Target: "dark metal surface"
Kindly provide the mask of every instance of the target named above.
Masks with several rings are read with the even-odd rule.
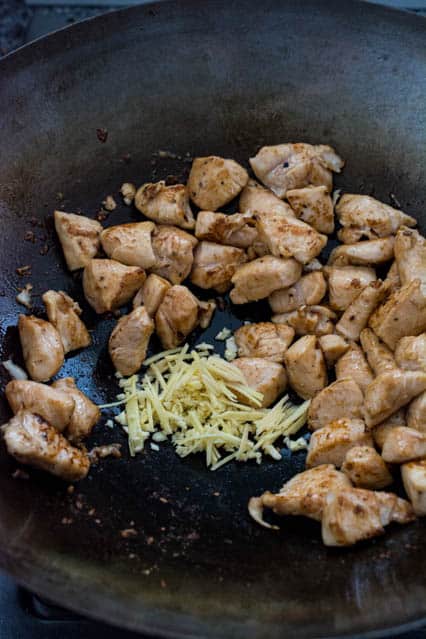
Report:
[[[425,226],[426,96],[425,22],[407,14],[352,2],[286,1],[213,0],[201,3],[189,0],[115,12],[53,35],[0,62],[0,212],[4,229],[0,237],[1,288],[0,293],[1,354],[20,358],[16,328],[16,287],[30,281],[38,295],[49,287],[64,289],[81,301],[79,277],[67,274],[52,232],[51,211],[56,207],[95,216],[106,194],[117,195],[121,183],[184,174],[188,162],[156,159],[155,153],[162,148],[184,155],[215,153],[245,161],[262,144],[289,140],[331,143],[348,162],[337,184],[348,190],[372,193],[388,202],[390,192]],[[275,489],[304,466],[302,453],[260,466],[231,464],[214,473],[206,471],[202,458],[181,460],[165,445],[158,453],[149,449],[134,460],[104,460],[70,496],[62,483],[32,471],[30,481],[11,479],[16,464],[0,451],[0,564],[18,580],[64,606],[122,626],[167,636],[192,637],[314,637],[407,629],[426,617],[424,522],[392,529],[386,537],[346,551],[327,550],[321,545],[317,524],[286,519],[279,535],[254,527],[246,515],[247,498],[267,488]],[[68,357],[60,375],[71,374],[96,401],[111,401],[118,392],[104,344],[114,319],[97,319],[82,300],[85,320],[94,332],[93,347]],[[198,339],[211,340],[220,324],[235,326],[254,313],[248,306],[232,316],[228,310],[218,314],[213,327]],[[92,441],[126,441],[118,429],[110,430],[102,423],[96,429]],[[138,218],[136,212],[123,206],[110,214],[105,224]],[[32,274],[19,278],[14,269],[31,264]],[[139,535],[124,539],[119,530],[134,526]],[[107,143],[98,141],[96,128],[108,129]],[[27,231],[35,233],[35,243],[24,241]],[[3,402],[0,411],[2,421],[9,415]],[[40,298],[36,298],[36,313],[42,313]]]

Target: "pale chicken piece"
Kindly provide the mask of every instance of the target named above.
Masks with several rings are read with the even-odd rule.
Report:
[[[373,375],[370,367],[365,357],[361,348],[356,343],[352,343],[346,353],[336,362],[335,370],[336,372],[336,380],[350,378],[357,383],[363,393],[373,380]]]
[[[205,240],[222,244],[234,246],[240,248],[246,248],[251,247],[258,237],[255,219],[251,213],[244,214],[238,213],[230,215],[208,211],[200,211],[197,216],[195,231],[195,236],[200,240]]]
[[[394,370],[397,366],[393,353],[383,342],[381,342],[374,332],[370,329],[366,328],[360,334],[361,344],[370,366],[376,376],[388,370]]]
[[[86,452],[71,445],[66,438],[40,416],[26,411],[20,411],[6,424],[2,428],[7,451],[20,462],[49,472],[69,482],[77,481],[83,479],[87,476],[90,466],[90,462]]]
[[[401,288],[401,282],[396,261],[394,260],[391,265],[384,281],[386,287],[390,294],[392,294],[396,291]]]
[[[395,359],[399,367],[409,370],[421,370],[426,372],[426,332],[425,332],[417,336],[409,336],[401,338],[396,347],[395,352]]]
[[[26,380],[12,380],[7,385],[5,389],[6,398],[14,414],[22,410],[39,415],[53,426],[59,431],[63,431],[69,424],[72,417],[75,406],[74,400],[63,392],[45,384]]]
[[[255,214],[260,213],[268,213],[287,216],[294,217],[295,213],[289,205],[278,197],[270,190],[265,188],[254,180],[250,180],[241,193],[239,201],[239,210],[243,213]]]
[[[401,474],[404,487],[408,497],[413,507],[414,512],[418,516],[426,516],[426,459],[417,461],[413,461],[403,464],[401,468]]]
[[[402,285],[406,284],[415,279],[420,279],[422,284],[422,291],[426,296],[426,238],[421,235],[417,230],[402,227],[398,232],[395,241],[395,259]]]
[[[285,325],[275,324],[268,322],[259,322],[261,323],[243,325],[235,331],[234,338],[238,348],[238,357],[259,357],[274,362],[282,363],[284,360],[284,355],[294,337],[294,330],[290,327]]]
[[[199,306],[197,298],[191,293],[187,287],[180,285],[173,285],[166,293],[157,311],[155,318],[155,327],[162,344],[165,349],[175,348],[181,344],[185,339],[196,327],[199,319]]]
[[[213,288],[220,293],[226,292],[231,286],[231,281],[238,267],[245,262],[247,258],[243,249],[214,243],[205,241],[201,241],[195,250],[194,255],[194,261],[190,277],[191,282],[198,287],[205,289]]]
[[[309,225],[293,216],[272,213],[270,212],[257,212],[256,217],[259,240],[267,246],[271,254],[277,257],[287,258],[293,257],[302,264],[307,264],[320,253],[327,243],[327,236],[319,233]]]
[[[344,228],[338,232],[338,237],[341,242],[352,244],[358,241],[363,237],[370,239],[382,238],[395,234],[400,227],[404,225],[409,226],[416,226],[416,220],[402,212],[371,197],[366,195],[344,194],[340,199],[336,206],[336,213],[341,224]]]
[[[389,432],[395,428],[401,426],[407,426],[406,416],[406,412],[404,408],[397,411],[391,415],[384,421],[376,425],[372,431],[373,438],[376,445],[380,450],[382,449],[386,438]]]
[[[138,266],[145,269],[148,269],[155,265],[156,259],[152,246],[152,235],[156,227],[154,223],[150,221],[135,223],[128,223],[110,227],[102,231],[101,236],[101,242],[104,251],[108,257],[129,266]]]
[[[333,321],[336,319],[336,314],[327,307],[318,305],[314,306],[303,306],[297,310],[286,313],[277,314],[272,316],[272,322],[287,324],[295,329],[296,335],[307,335],[312,334],[317,336],[321,336],[333,333],[335,328]]]
[[[310,185],[324,185],[329,193],[332,188],[332,172],[340,172],[344,164],[342,160],[336,153],[332,147],[324,145],[312,145],[304,143],[289,143],[279,145],[262,147],[254,158],[249,160],[256,177],[279,197],[283,198],[289,190],[301,188]]]
[[[147,278],[141,288],[133,299],[133,308],[144,305],[146,310],[151,317],[154,317],[156,312],[164,297],[168,289],[172,286],[169,281],[153,273],[151,273]]]
[[[341,266],[352,265],[359,265],[368,266],[385,263],[394,258],[394,247],[395,239],[392,235],[388,237],[364,241],[353,244],[344,244],[337,247],[331,252],[328,262],[331,265]]]
[[[261,407],[266,408],[273,404],[276,400],[285,390],[287,386],[287,376],[284,367],[280,364],[269,360],[256,357],[240,357],[233,360],[232,364],[242,372],[248,387],[263,394]],[[247,402],[246,397],[240,397],[240,401]]]
[[[323,270],[323,264],[316,258],[315,258],[309,262],[308,263],[303,265],[303,273],[310,273]]]
[[[57,330],[60,336],[63,346],[65,355],[71,351],[89,346],[91,343],[91,337],[84,323],[80,318],[82,311],[78,303],[64,292],[60,291],[48,290],[42,297],[49,320]]]
[[[299,396],[306,400],[313,397],[327,385],[328,381],[324,357],[322,352],[318,345],[316,336],[308,335],[299,339],[289,347],[284,356],[285,363],[290,385]]]
[[[371,283],[377,280],[376,274],[373,268],[362,266],[328,266],[324,268],[324,273],[327,279],[328,285],[330,306],[335,310],[344,311],[358,296],[363,289]]]
[[[347,307],[336,326],[336,331],[348,340],[358,341],[361,331],[367,326],[370,317],[376,308],[383,300],[386,296],[387,292],[386,288],[381,280],[376,280],[365,287],[352,303]]]
[[[363,420],[352,418],[343,418],[331,421],[331,419],[327,425],[313,432],[310,439],[306,461],[306,467],[309,468],[323,464],[332,464],[337,467],[341,467],[348,451],[355,446],[373,446],[373,440],[371,434],[369,433]]]
[[[348,476],[354,486],[369,489],[381,489],[393,483],[393,478],[387,465],[377,451],[372,446],[357,446],[350,449],[347,453],[341,470]]]
[[[98,252],[100,247],[100,235],[103,229],[102,225],[97,221],[81,215],[59,211],[54,211],[54,218],[55,228],[60,241],[68,268],[72,271],[85,267]]]
[[[157,227],[153,235],[152,244],[154,253],[156,257],[155,265],[151,267],[150,271],[168,280],[173,284],[180,284],[190,274],[194,260],[193,252],[198,243],[197,239],[188,233],[174,226],[162,225]]]
[[[366,390],[365,395],[365,418],[367,423],[370,427],[378,424],[426,390],[426,373],[419,371],[405,371],[397,368],[393,370],[387,370],[376,377]]]
[[[48,380],[56,374],[60,369],[64,361],[64,351],[62,342],[59,334],[55,327],[49,322],[31,315],[27,316],[20,314],[18,321],[18,327],[25,365],[30,377],[35,381],[44,382]]]
[[[385,533],[384,527],[392,522],[403,524],[413,521],[415,517],[413,510],[409,502],[398,497],[394,493],[379,492],[358,488],[346,488],[339,491],[330,491],[327,496],[325,505],[323,509],[322,528],[322,535],[323,543],[327,546],[348,546]]]
[[[160,224],[175,225],[187,229],[194,229],[195,222],[190,205],[189,200],[187,187],[181,184],[167,186],[163,180],[156,183],[147,183],[141,186],[135,194],[134,203],[137,209],[144,215],[151,220]]]
[[[121,317],[118,321],[110,336],[108,346],[110,356],[116,370],[124,376],[130,376],[137,372],[140,368],[145,358],[150,338],[155,329],[154,322],[143,305],[139,306],[130,313]]]
[[[270,295],[268,300],[272,310],[275,313],[286,313],[295,310],[304,305],[316,305],[320,303],[326,293],[327,285],[322,272],[316,271],[303,276],[291,287],[275,291]]]
[[[336,334],[329,334],[319,337],[319,344],[324,355],[326,362],[328,366],[332,366],[339,358],[343,356],[345,352],[349,349],[350,345],[344,338]]]
[[[108,259],[92,259],[89,264],[85,267],[83,275],[83,288],[86,299],[98,315],[99,314],[114,310],[130,301],[143,284],[146,278],[145,271],[139,267],[124,265],[114,260]]]
[[[249,179],[248,173],[243,167],[233,160],[215,156],[209,156],[207,157],[199,157],[194,159],[188,179],[188,189],[191,200],[201,209],[210,211],[214,211],[228,203],[236,197],[246,185]]]
[[[84,393],[77,388],[75,381],[72,377],[66,377],[55,381],[52,385],[53,388],[66,394],[74,403],[75,407],[66,431],[66,435],[69,440],[73,442],[78,442],[84,438],[89,436],[95,424],[99,421],[101,414],[100,410],[97,405],[92,402]]]
[[[322,389],[312,400],[308,412],[308,426],[310,430],[317,430],[327,425],[329,422],[341,419],[346,417],[350,419],[359,419],[362,417],[363,401],[363,394],[357,383],[353,380],[351,378],[338,380]]]
[[[282,259],[271,256],[265,256],[238,267],[232,277],[232,281],[234,288],[230,294],[231,301],[236,304],[243,304],[252,301],[256,301],[268,297],[273,291],[291,286],[300,278],[302,270],[301,265],[295,260],[291,258],[287,259]]]
[[[407,426],[418,430],[426,433],[426,392],[423,392],[410,403],[407,410]]]
[[[314,187],[304,188],[290,190],[286,192],[286,198],[295,212],[297,217],[310,225],[320,233],[326,234],[330,234],[334,232],[334,212],[332,199],[329,194],[325,186],[318,186]]]
[[[401,464],[426,457],[426,433],[406,427],[394,427],[388,434],[384,442],[381,454],[384,460],[389,463]]]
[[[211,299],[207,301],[202,301],[197,298],[198,306],[198,322],[199,326],[203,329],[207,328],[210,324],[214,313],[217,307],[215,300]]]

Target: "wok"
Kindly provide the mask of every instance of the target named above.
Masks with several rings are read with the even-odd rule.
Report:
[[[94,336],[93,347],[68,357],[60,375],[71,375],[96,402],[113,401],[118,390],[104,345],[115,318],[96,318],[81,298],[80,277],[68,274],[53,232],[51,215],[54,207],[95,215],[107,193],[117,194],[122,182],[186,176],[189,156],[218,153],[245,162],[260,145],[299,140],[333,144],[348,163],[336,185],[350,191],[368,193],[389,202],[392,194],[425,228],[426,166],[426,24],[421,18],[376,6],[346,1],[248,0],[178,0],[111,13],[49,36],[5,58],[0,64],[0,207],[2,223],[0,261],[2,276],[0,295],[1,358],[22,362],[17,336],[16,287],[32,281],[36,314],[43,313],[39,295],[48,288],[64,289],[83,304],[85,318]],[[215,472],[207,471],[202,458],[180,460],[166,444],[158,453],[149,448],[135,459],[105,460],[70,495],[65,484],[31,470],[29,482],[11,478],[16,465],[1,449],[0,482],[0,565],[21,583],[65,607],[124,627],[169,637],[318,637],[407,630],[426,620],[425,522],[392,529],[384,537],[348,550],[328,550],[321,545],[318,524],[287,518],[278,534],[254,526],[246,514],[247,498],[266,489],[276,489],[303,466],[304,453],[286,454],[279,463],[228,465]],[[211,341],[220,326],[236,326],[243,319],[261,317],[263,310],[247,306],[232,314],[228,308],[217,313],[214,325],[200,339]],[[105,427],[106,414],[90,443],[120,441],[125,445],[125,434]],[[120,205],[105,221],[105,225],[138,218],[137,212]],[[20,277],[14,269],[30,264],[32,273]],[[136,528],[137,537],[122,538],[121,529]],[[183,159],[157,156],[160,149],[172,151]],[[4,422],[10,414],[2,398],[0,417]]]

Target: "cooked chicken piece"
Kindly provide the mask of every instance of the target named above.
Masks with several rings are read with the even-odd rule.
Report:
[[[344,355],[337,361],[335,369],[337,380],[349,378],[356,382],[361,390],[365,393],[365,390],[373,380],[373,375],[369,365],[366,360],[362,350],[356,343],[353,343]]]
[[[397,366],[393,354],[384,343],[380,341],[374,332],[370,329],[366,328],[361,332],[360,336],[361,344],[370,366],[376,376],[388,370],[392,370],[398,367]]]
[[[293,216],[278,214],[267,212],[258,212],[256,216],[259,240],[267,246],[271,254],[277,257],[287,258],[293,257],[301,263],[304,264],[308,263],[320,253],[327,243],[327,236],[320,234],[309,225]]]
[[[285,363],[290,385],[296,393],[306,400],[313,397],[327,385],[328,381],[326,368],[324,358],[321,350],[318,346],[316,337],[312,335],[307,335],[297,340],[286,352],[284,356]]]
[[[171,286],[169,281],[153,273],[151,273],[147,278],[141,288],[133,299],[133,309],[138,307],[144,305],[146,310],[151,317],[154,317],[156,312],[164,297],[167,291]]]
[[[266,408],[274,403],[277,399],[285,390],[287,386],[287,376],[284,367],[280,364],[269,360],[256,357],[240,357],[232,361],[232,365],[237,366],[239,370],[243,373],[247,386],[263,394],[263,398],[261,406]],[[240,401],[247,402],[246,398],[240,397]]]
[[[378,375],[372,383],[367,388],[365,394],[365,418],[367,423],[370,427],[378,424],[426,390],[426,373],[419,371],[405,371],[397,368],[393,370],[388,370]]]
[[[51,323],[31,315],[27,316],[19,315],[18,325],[19,335],[26,367],[29,375],[33,380],[43,382],[48,380],[59,371],[64,361],[64,351],[62,342],[59,333]]]
[[[188,233],[174,226],[160,225],[153,234],[152,244],[154,253],[156,257],[156,262],[150,271],[168,280],[173,284],[179,284],[190,274],[194,259],[193,252],[198,243],[197,239]]]
[[[358,266],[328,266],[323,269],[328,281],[329,299],[331,308],[341,311],[345,310],[358,296],[363,289],[371,283],[377,280],[374,269],[368,267]]]
[[[326,307],[322,306],[301,306],[303,307],[289,313],[283,313],[272,316],[272,322],[287,324],[294,328],[297,335],[302,335],[313,334],[317,336],[321,336],[333,333],[335,328],[332,320],[336,319],[335,313]]]
[[[251,261],[258,257],[262,257],[269,254],[269,250],[267,246],[262,242],[255,240],[252,246],[248,247],[247,252],[246,250],[248,260]]]
[[[285,325],[275,324],[268,322],[259,322],[261,323],[243,325],[235,331],[234,336],[238,349],[238,357],[258,357],[275,362],[282,363],[284,360],[284,355],[294,337],[294,330],[290,327]]]
[[[394,350],[399,340],[405,336],[416,336],[426,330],[426,295],[422,293],[420,280],[418,279],[406,284],[392,294],[383,305],[379,306],[376,311],[372,314],[369,321],[369,325],[374,331],[387,345],[392,350]]]
[[[39,415],[35,415],[27,411],[20,411],[2,428],[8,453],[14,457],[20,462],[49,472],[67,481],[77,481],[85,478],[89,470],[90,464],[86,452],[73,446],[52,426]]]
[[[84,438],[89,436],[95,424],[99,421],[101,414],[100,410],[97,405],[92,402],[83,392],[78,389],[72,376],[58,380],[53,383],[52,387],[65,394],[74,402],[75,406],[69,423],[67,427],[66,435],[69,440],[73,442],[77,442]]]
[[[341,224],[344,228],[338,232],[338,237],[341,242],[352,244],[358,241],[363,237],[370,239],[382,238],[392,235],[403,225],[410,226],[415,226],[416,220],[402,212],[371,197],[364,195],[344,194],[340,199],[336,206],[336,213]]]
[[[330,422],[347,417],[349,419],[358,419],[362,417],[363,399],[363,395],[361,390],[357,383],[351,379],[341,379],[336,381],[324,388],[312,399],[308,413],[308,425],[311,430],[318,430],[325,426]]]
[[[336,420],[331,421],[325,426],[313,432],[310,439],[306,461],[306,466],[309,468],[323,464],[333,464],[337,467],[342,466],[346,455],[349,450],[355,446],[373,446],[373,441],[370,433],[368,432],[364,422],[360,419],[341,418]]]
[[[325,295],[327,287],[324,277],[321,271],[316,271],[303,276],[291,287],[274,291],[269,297],[269,303],[274,313],[284,313],[293,311],[304,305],[317,305]]]
[[[385,285],[390,294],[392,294],[397,290],[401,288],[401,283],[398,270],[397,264],[394,259],[390,268],[384,281]]]
[[[238,195],[248,182],[249,177],[247,172],[243,167],[233,160],[214,156],[194,158],[188,180],[188,188],[191,199],[196,205],[202,209],[210,211],[214,211],[228,203]]]
[[[238,267],[232,277],[232,281],[234,288],[229,295],[234,304],[243,304],[252,301],[256,301],[267,297],[274,291],[282,288],[291,286],[300,278],[302,267],[295,259],[282,259],[271,256],[265,256]]]
[[[395,358],[399,367],[409,370],[421,370],[426,372],[426,331],[416,337],[411,336],[403,337],[398,343],[395,350]]]
[[[394,244],[395,240],[393,236],[383,238],[359,242],[352,244],[344,244],[337,247],[331,252],[328,263],[338,266],[355,265],[360,265],[369,266],[379,264],[390,261],[394,255]]]
[[[195,231],[195,235],[199,239],[242,248],[248,248],[257,240],[258,234],[254,218],[251,213],[244,214],[238,213],[231,215],[206,211],[200,211],[197,217]]]
[[[402,465],[401,470],[401,474],[405,490],[410,501],[417,516],[426,516],[426,459],[422,460],[409,462]]]
[[[329,234],[334,233],[334,217],[333,202],[325,186],[317,186],[308,188],[296,189],[287,191],[286,197],[295,213],[298,218],[307,223],[320,233]]]
[[[49,320],[57,330],[60,336],[63,346],[65,354],[73,350],[86,347],[91,344],[91,337],[86,327],[80,318],[82,311],[78,303],[64,292],[49,290],[42,297],[47,313]]]
[[[387,435],[382,448],[382,457],[386,462],[391,463],[401,464],[426,457],[426,434],[417,430],[406,427],[394,427]]]
[[[370,317],[375,309],[385,297],[387,293],[386,288],[381,280],[376,280],[365,287],[354,301],[349,305],[336,325],[336,331],[349,340],[358,341],[361,331],[366,327]]]
[[[274,192],[278,197],[283,198],[289,190],[296,189],[310,185],[324,185],[329,193],[332,188],[332,171],[340,172],[344,163],[331,147],[324,145],[313,145],[302,143],[289,143],[273,146],[266,146],[261,148],[255,157],[250,158],[250,164],[257,178]]]
[[[357,487],[371,489],[380,489],[392,484],[393,478],[386,464],[378,452],[372,446],[357,446],[350,449],[347,453],[342,467],[342,471],[347,474],[352,483]]]
[[[134,203],[137,209],[145,215],[149,219],[160,224],[175,225],[187,229],[193,229],[195,226],[195,221],[191,209],[189,201],[187,187],[181,184],[167,186],[163,180],[156,183],[147,183],[140,187],[135,194]]]
[[[190,277],[192,283],[201,288],[206,289],[212,288],[221,293],[227,292],[231,285],[231,280],[238,267],[246,261],[246,256],[244,250],[237,248],[203,241],[198,244],[194,254],[194,262]]]
[[[199,326],[203,329],[207,328],[210,325],[212,318],[217,306],[215,301],[212,298],[211,300],[205,301],[197,300],[199,309],[198,312],[198,322]]]
[[[239,210],[243,213],[255,214],[260,213],[269,213],[278,215],[282,214],[288,217],[295,216],[293,209],[285,202],[280,199],[270,190],[265,188],[254,180],[250,180],[241,193],[239,201]]]
[[[129,301],[143,284],[146,278],[144,270],[138,267],[132,266],[126,266],[114,260],[106,259],[94,259],[85,267],[83,275],[83,288],[85,296],[88,302],[98,314],[117,309]]]
[[[155,318],[155,324],[157,333],[164,348],[168,349],[178,347],[194,329],[197,325],[199,317],[199,306],[197,298],[191,293],[187,287],[179,285],[175,285],[168,289],[157,311]]]
[[[148,269],[155,265],[156,259],[152,246],[152,234],[156,227],[152,221],[132,223],[123,224],[107,228],[101,234],[101,241],[103,249],[108,257],[129,266],[138,266],[145,269]]]
[[[350,345],[340,336],[335,334],[329,334],[319,337],[319,344],[324,355],[326,362],[328,366],[332,366],[339,358],[343,356],[345,352],[349,349]]]
[[[47,385],[36,382],[24,380],[13,380],[8,383],[5,389],[6,398],[14,414],[22,410],[39,415],[53,426],[59,431],[63,431],[67,427],[70,422],[75,406],[74,400],[66,394],[61,391]]]
[[[389,432],[393,429],[399,426],[407,426],[406,417],[406,412],[404,408],[397,411],[391,415],[387,419],[375,426],[372,432],[373,438],[376,445],[379,449],[382,449],[385,440]]]
[[[414,521],[415,517],[410,503],[398,497],[392,493],[378,492],[357,488],[347,488],[342,490],[328,492],[323,512],[322,525],[322,535],[323,543],[327,546],[347,546],[372,537],[384,534],[384,527],[392,522],[396,522],[402,524]]]
[[[426,433],[426,392],[423,392],[410,403],[408,407],[407,414],[407,426],[418,430]]]
[[[116,370],[125,376],[130,376],[137,372],[140,368],[145,358],[150,338],[155,328],[154,323],[144,306],[139,306],[130,313],[121,317],[114,328],[110,336],[108,346],[110,356]]]
[[[426,239],[416,230],[403,227],[398,231],[395,241],[395,259],[402,285],[407,284],[416,278],[421,280],[423,293],[426,295]]]
[[[100,235],[103,229],[102,225],[99,222],[80,215],[59,211],[55,211],[54,216],[55,228],[61,243],[67,265],[70,270],[74,270],[85,267],[90,261],[97,254],[100,247]]]
[[[324,267],[322,263],[316,258],[315,258],[309,262],[308,263],[303,265],[303,273],[311,273],[317,271],[322,271]]]

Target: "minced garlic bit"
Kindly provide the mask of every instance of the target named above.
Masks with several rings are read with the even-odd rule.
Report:
[[[303,450],[307,450],[308,448],[308,442],[302,437],[297,438],[299,439],[293,440],[289,438],[291,437],[285,437],[284,442],[288,449],[292,452],[297,452]]]
[[[291,405],[286,395],[272,408],[254,408],[243,401],[260,406],[262,397],[260,393],[248,387],[241,371],[217,355],[195,350],[190,351],[185,347],[163,352],[146,360],[147,369],[143,377],[136,375],[120,380],[120,385],[126,395],[125,410],[114,418],[128,434],[130,452],[132,456],[143,449],[148,437],[157,443],[170,438],[178,455],[183,458],[192,453],[203,452],[206,456],[206,465],[214,470],[233,459],[240,461],[254,459],[260,464],[264,453],[275,459],[281,459],[280,449],[275,446],[278,439],[296,434],[306,421],[309,400],[298,406]]]
[[[232,335],[232,331],[229,328],[225,327],[220,331],[218,332],[214,339],[218,341],[224,341]]]
[[[238,348],[234,337],[233,336],[227,339],[226,339],[224,356],[227,361],[231,361],[237,358],[238,352]]]

